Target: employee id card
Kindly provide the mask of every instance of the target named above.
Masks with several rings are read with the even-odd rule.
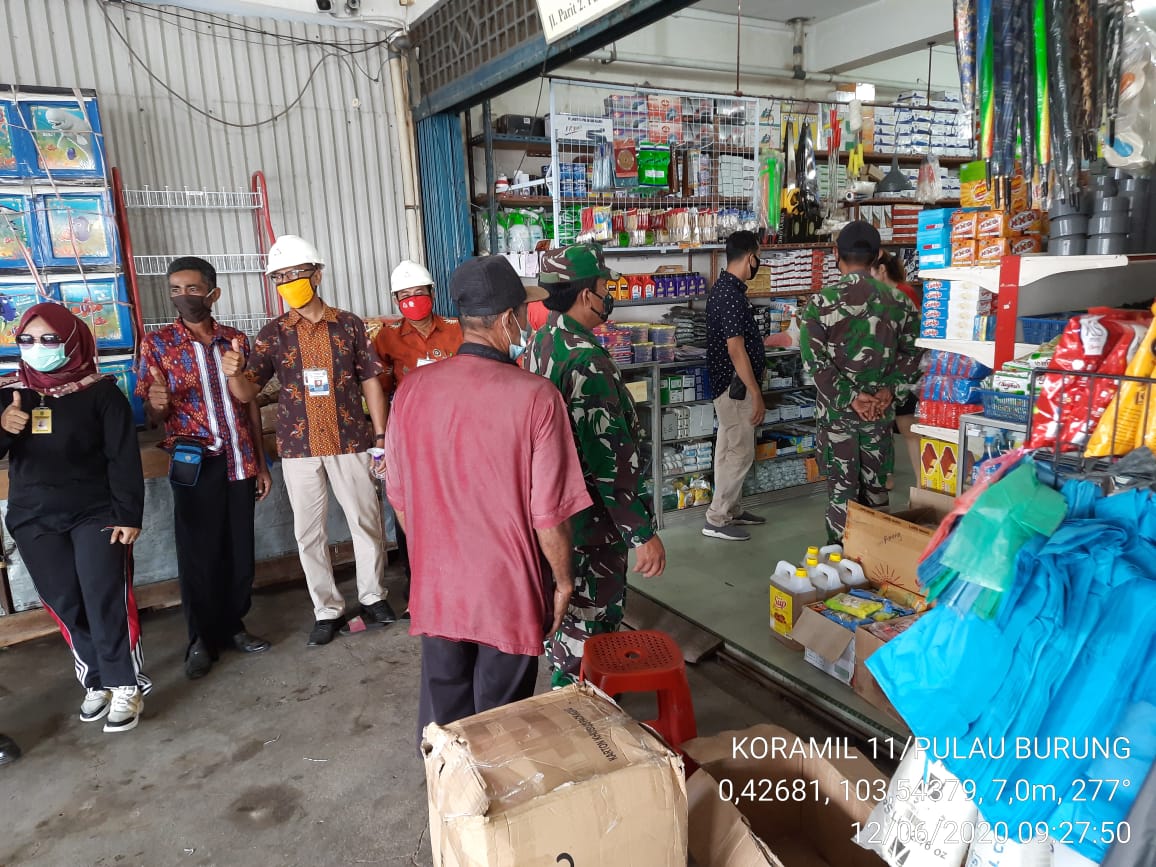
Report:
[[[52,434],[52,409],[45,407],[38,407],[31,410],[31,430],[32,434]]]
[[[425,357],[417,360],[416,365],[419,368],[423,366],[435,363],[435,359]]]
[[[327,369],[315,369],[304,369],[304,379],[307,395],[310,397],[326,397],[330,395],[330,386],[329,373]]]

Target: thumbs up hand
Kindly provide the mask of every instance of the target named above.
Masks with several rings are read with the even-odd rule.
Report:
[[[148,392],[148,403],[151,409],[158,414],[166,414],[170,406],[170,396],[167,383],[167,376],[155,366],[150,366],[149,371],[151,382]]]
[[[30,415],[22,410],[22,399],[20,391],[14,391],[12,401],[0,417],[0,426],[8,433],[15,436],[23,432],[29,423]]]
[[[239,375],[245,366],[245,359],[240,338],[233,338],[231,345],[231,349],[223,353],[221,363],[223,372],[225,376],[231,378]]]

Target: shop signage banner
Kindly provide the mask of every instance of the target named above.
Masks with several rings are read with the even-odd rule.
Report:
[[[536,0],[546,41],[552,43],[607,14],[616,8],[625,4],[629,0]]]

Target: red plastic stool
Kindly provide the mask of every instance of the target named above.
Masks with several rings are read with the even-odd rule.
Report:
[[[589,637],[585,642],[580,672],[582,678],[609,694],[657,692],[658,719],[648,722],[673,747],[698,736],[692,700],[681,650],[671,636],[661,631],[639,630],[600,634]]]

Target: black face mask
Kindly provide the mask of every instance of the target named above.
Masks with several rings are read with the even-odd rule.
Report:
[[[183,320],[195,324],[202,322],[209,317],[211,309],[204,296],[186,295],[180,295],[172,298],[173,303]]]
[[[608,293],[601,298],[602,304],[602,312],[599,314],[603,322],[607,321],[613,312],[615,300],[612,294]]]
[[[761,266],[761,261],[755,256],[755,261],[751,268],[750,280],[753,280],[757,274]]]

